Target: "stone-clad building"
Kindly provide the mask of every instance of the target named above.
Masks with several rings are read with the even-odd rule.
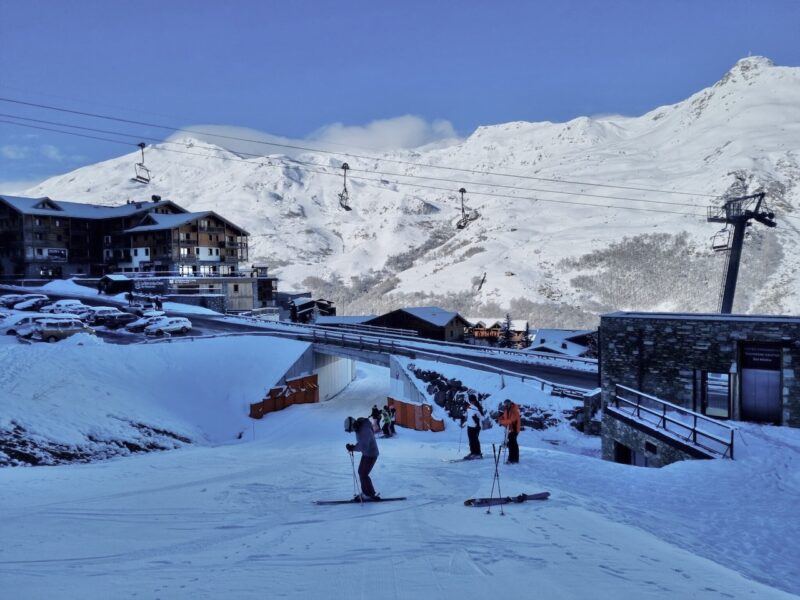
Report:
[[[618,384],[685,409],[720,420],[729,419],[800,427],[800,317],[713,314],[628,313],[618,312],[601,316],[599,340],[602,404],[605,408],[614,402]],[[604,456],[610,458],[608,448],[632,430],[609,410],[603,417]],[[641,444],[643,448],[628,448],[635,454],[644,452],[644,436],[628,435],[625,444]],[[652,446],[657,440],[650,438],[647,442]]]

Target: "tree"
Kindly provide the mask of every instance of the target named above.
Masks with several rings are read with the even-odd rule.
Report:
[[[512,323],[510,313],[506,313],[506,315],[500,331],[498,342],[498,347],[510,347],[512,343],[513,334]]]

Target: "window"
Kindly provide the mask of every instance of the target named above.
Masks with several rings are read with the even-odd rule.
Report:
[[[234,293],[238,293],[239,291],[239,284],[235,284],[234,283],[233,288]]]
[[[145,256],[149,256],[149,248],[145,248],[144,250]]]
[[[215,249],[215,255],[218,256],[220,255],[220,251],[219,249]]]
[[[35,235],[35,239],[38,241],[40,241],[44,238],[43,237],[41,233],[36,233]]]
[[[110,245],[111,243],[111,236],[105,236],[104,235],[103,240],[104,245]]]
[[[55,221],[55,227],[60,227],[61,225],[61,221],[57,219]]]
[[[41,248],[36,248],[36,255],[38,256],[42,256],[43,254],[43,249]]]
[[[41,226],[42,222],[40,218],[35,218],[34,221],[35,226]]]
[[[138,249],[134,249],[133,252],[133,256],[137,256],[138,258]]]
[[[209,248],[208,249],[208,255],[211,256],[213,255],[213,249]]]

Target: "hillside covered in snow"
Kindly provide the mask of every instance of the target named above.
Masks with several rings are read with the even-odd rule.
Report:
[[[288,157],[264,145],[264,156],[246,156],[185,134],[147,148],[144,155],[154,178],[149,186],[130,181],[139,151],[50,179],[25,193],[73,201],[118,204],[158,194],[194,211],[214,210],[252,233],[250,262],[266,262],[281,279],[281,289],[309,289],[338,302],[340,314],[377,312],[408,304],[435,304],[472,314],[512,314],[514,318],[530,318],[532,326],[587,327],[595,324],[599,313],[612,310],[717,311],[725,254],[711,251],[710,238],[721,226],[706,222],[706,209],[726,193],[737,195],[763,190],[779,227],[769,230],[756,222],[747,239],[734,312],[796,314],[800,308],[798,228],[800,201],[800,68],[776,66],[763,57],[742,59],[715,84],[678,103],[635,117],[583,117],[564,123],[512,123],[482,127],[458,144],[366,157],[368,153],[294,152]],[[339,207],[343,160],[349,164],[350,212]],[[460,230],[460,187],[466,188],[466,206],[479,216]]]

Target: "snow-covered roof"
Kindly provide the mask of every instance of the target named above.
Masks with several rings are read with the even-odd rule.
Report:
[[[221,220],[230,226],[240,230],[245,235],[249,235],[245,230],[229,221],[212,211],[205,211],[201,212],[196,212],[177,214],[170,214],[150,213],[145,219],[148,223],[125,230],[125,233],[137,233],[177,228],[185,224],[205,217],[212,216]]]
[[[155,202],[149,201],[127,203],[117,206],[108,206],[55,200],[45,197],[35,198],[0,195],[0,199],[22,214],[31,215],[63,217],[67,218],[100,219],[124,217],[151,210],[165,205],[169,205],[181,211],[185,210],[167,200]]]
[[[490,329],[496,326],[502,328],[505,322],[505,317],[497,318],[473,317],[464,317],[471,326],[475,327],[480,325],[485,328]],[[519,319],[511,319],[511,327],[512,331],[524,331],[529,328],[529,324],[527,320]]]
[[[442,309],[438,307],[410,307],[399,309],[420,319],[440,327],[445,326],[451,322],[454,318],[461,317],[458,313]]]
[[[320,316],[316,318],[315,323],[317,325],[352,325],[361,324],[369,320],[376,318],[376,315],[352,315],[348,316]]]
[[[541,329],[536,331],[533,341],[528,349],[529,351],[542,351],[579,357],[586,353],[588,349],[586,345],[575,343],[572,339],[594,333],[592,330]]]
[[[131,281],[131,279],[124,275],[118,274],[107,274],[109,275],[105,275],[100,279],[107,279],[113,281]]]

